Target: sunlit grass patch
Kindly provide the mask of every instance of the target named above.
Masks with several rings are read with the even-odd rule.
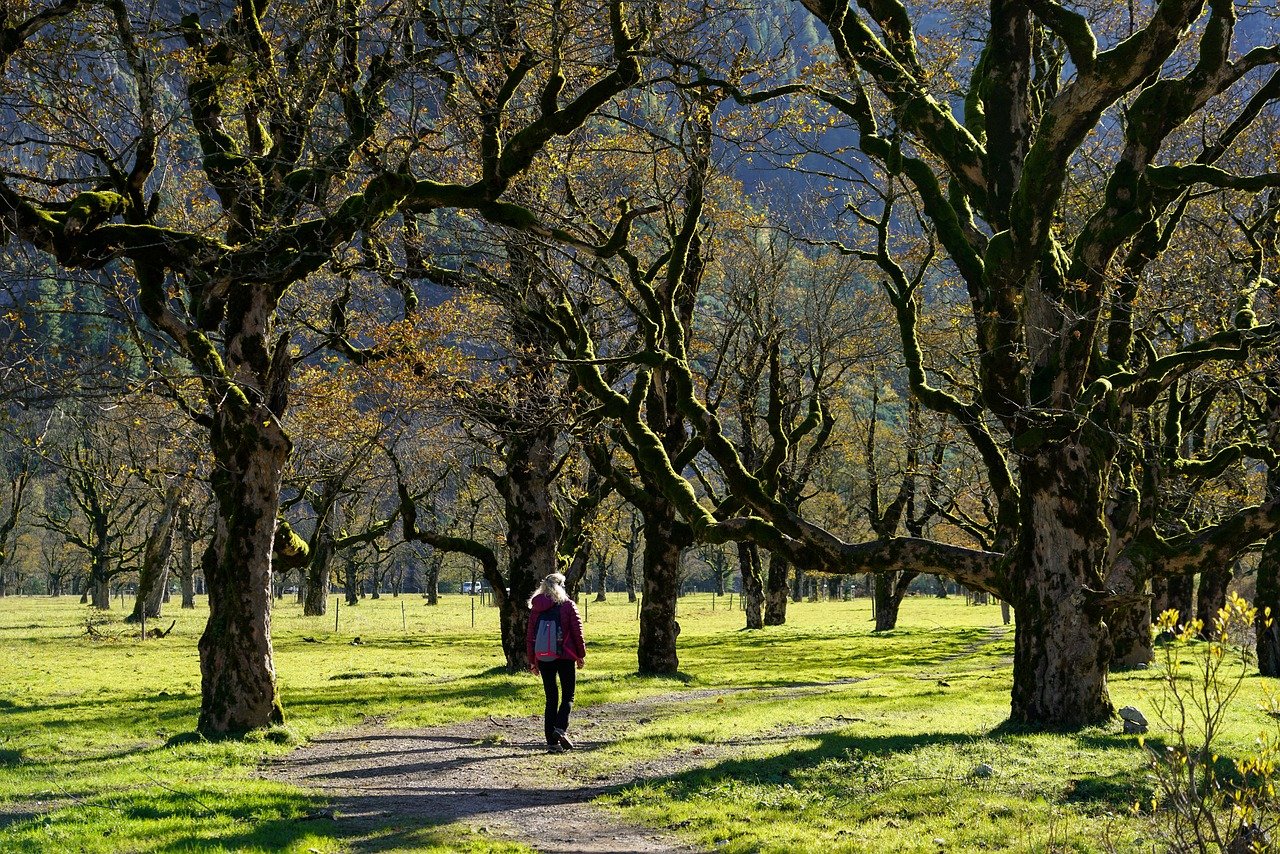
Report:
[[[636,763],[660,768],[662,756],[704,754],[709,767],[630,787],[606,799],[630,819],[675,829],[695,841],[737,851],[1101,850],[1101,833],[1111,833],[1121,851],[1132,847],[1141,830],[1125,819],[1127,806],[1147,791],[1140,749],[1116,727],[1067,735],[1025,734],[1001,726],[1008,714],[1013,627],[1001,627],[999,609],[920,597],[904,602],[901,629],[875,636],[868,601],[791,604],[787,625],[749,633],[726,599],[700,595],[680,600],[680,675],[668,679],[635,675],[636,610],[624,600],[587,604],[588,667],[580,673],[578,708],[684,693],[688,703],[660,705],[606,735],[607,748],[581,752],[573,761],[586,774],[614,773]],[[209,743],[193,735],[199,703],[197,644],[206,612],[168,609],[164,622],[178,620],[169,638],[139,642],[132,627],[106,623],[107,640],[91,640],[85,633],[86,609],[70,600],[2,599],[0,605],[0,851],[170,851],[521,850],[458,827],[378,826],[324,817],[322,800],[302,790],[259,778],[261,764],[318,734],[372,720],[389,727],[431,726],[488,716],[534,716],[541,708],[541,684],[528,674],[506,674],[498,645],[496,611],[470,599],[448,595],[436,609],[411,596],[363,602],[322,618],[304,618],[296,602],[277,602],[272,624],[286,725],[240,741]],[[1152,672],[1137,671],[1112,677],[1113,701],[1148,708],[1160,685]],[[1247,747],[1262,720],[1252,703],[1260,680],[1251,680],[1226,742]]]

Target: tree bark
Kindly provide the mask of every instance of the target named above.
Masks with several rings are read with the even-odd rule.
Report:
[[[642,561],[642,577],[643,591],[641,600],[638,657],[638,671],[642,674],[669,675],[678,672],[676,603],[679,590],[679,573],[682,548],[686,545],[678,535],[674,509],[665,501],[659,499],[644,515],[644,549]]]
[[[195,582],[194,533],[190,506],[184,503],[180,508],[180,525],[182,530],[181,545],[180,573],[181,593],[181,609],[194,609]]]
[[[608,566],[609,562],[606,554],[602,551],[597,557],[597,589],[595,601],[599,602],[603,602],[607,601],[606,590],[606,579]]]
[[[1106,678],[1111,648],[1099,601],[1090,591],[1101,590],[1109,535],[1102,516],[1104,492],[1102,451],[1094,450],[1077,435],[1020,457],[1022,535],[1015,558],[1021,571],[1015,574],[1013,595],[1016,618],[1012,721],[1044,727],[1071,728],[1105,722],[1113,713]]]
[[[634,603],[637,599],[637,588],[635,572],[635,559],[640,548],[639,537],[642,527],[637,515],[633,513],[628,539],[625,545],[624,577],[629,603]]]
[[[510,591],[502,590],[502,578],[496,584],[490,579],[496,604],[499,608],[503,649],[508,669],[515,673],[527,669],[526,632],[529,613],[528,601],[544,577],[558,569],[558,523],[552,497],[552,488],[557,458],[555,453],[556,431],[552,426],[541,426],[511,438],[504,456],[507,470],[503,488],[507,531],[508,564],[505,585]]]
[[[911,582],[919,574],[914,572],[900,571],[891,573],[876,573],[873,585],[873,611],[875,618],[875,632],[890,631],[896,628],[901,603]]]
[[[738,553],[742,583],[742,600],[746,618],[746,629],[761,629],[765,625],[762,612],[764,595],[763,587],[764,583],[759,550],[756,545],[744,542],[738,542]]]
[[[244,284],[233,291],[224,322],[225,366],[236,385],[209,389],[213,414],[210,433],[213,462],[211,484],[218,510],[214,531],[202,563],[210,616],[199,643],[202,679],[202,702],[198,730],[211,738],[235,735],[284,721],[277,689],[271,637],[271,582],[282,474],[292,446],[280,424],[287,410],[291,362],[287,337],[269,341],[276,294],[269,286]]]
[[[1153,577],[1152,582],[1153,599],[1152,610],[1154,615],[1158,615],[1167,610],[1174,610],[1178,612],[1178,623],[1183,624],[1191,619],[1194,578],[1190,575],[1170,577]]]
[[[1208,639],[1213,625],[1218,613],[1226,604],[1228,588],[1234,575],[1232,565],[1224,565],[1215,569],[1202,572],[1196,596],[1196,614],[1198,619],[1203,622],[1204,628],[1201,633],[1202,639]]]
[[[763,621],[765,626],[785,625],[789,590],[790,562],[784,557],[777,554],[770,554],[767,578],[767,588],[765,594],[765,607]]]
[[[319,545],[304,573],[305,583],[304,588],[303,615],[308,616],[322,616],[326,614],[329,591],[331,570],[334,551],[331,537],[324,537],[319,540]]]
[[[109,585],[109,579],[106,574],[106,570],[99,563],[105,563],[105,555],[100,557],[95,556],[89,587],[90,603],[92,607],[103,610],[109,610],[111,606],[111,593]]]
[[[1154,658],[1154,640],[1151,633],[1153,597],[1146,594],[1149,587],[1154,586],[1150,579],[1151,566],[1143,556],[1141,563],[1131,555],[1122,555],[1112,565],[1105,585],[1106,589],[1117,593],[1138,597],[1135,601],[1120,603],[1105,615],[1112,648],[1111,670],[1125,670],[1146,667]],[[1112,524],[1110,530],[1119,530],[1122,526]]]
[[[343,575],[344,581],[344,589],[346,604],[352,606],[358,605],[361,597],[360,592],[357,587],[357,568],[354,560],[349,555],[343,560],[344,571]]]
[[[175,482],[168,490],[160,516],[145,545],[142,570],[141,568],[134,609],[126,621],[132,623],[140,622],[143,618],[154,619],[160,616],[164,591],[167,587],[176,529],[175,523],[181,498],[179,485]]]
[[[204,556],[203,567],[210,608],[209,620],[199,642],[202,676],[202,704],[198,727],[207,736],[235,735],[284,721],[277,690],[270,630],[272,555],[282,471],[291,445],[266,407],[253,407],[251,417],[236,420],[228,407],[216,413],[212,436],[215,463],[212,481],[219,511],[213,536]]]
[[[1258,667],[1261,675],[1273,677],[1280,676],[1280,534],[1273,534],[1267,539],[1260,558],[1257,570],[1257,581],[1254,604],[1258,611],[1255,621]]]
[[[1148,600],[1141,603],[1129,605],[1116,609],[1107,621],[1112,647],[1111,670],[1124,670],[1145,667],[1154,659],[1153,639],[1151,634],[1152,622],[1152,603]]]
[[[427,605],[434,606],[439,605],[439,577],[442,566],[444,555],[441,551],[433,550],[431,557],[428,562],[425,580]]]

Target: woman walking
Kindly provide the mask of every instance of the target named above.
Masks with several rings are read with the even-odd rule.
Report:
[[[578,610],[565,591],[565,575],[553,572],[543,580],[538,592],[531,598],[527,637],[527,655],[531,671],[542,675],[546,700],[544,716],[545,734],[549,752],[557,753],[575,747],[567,735],[570,714],[575,693],[576,673],[583,665],[586,652]]]

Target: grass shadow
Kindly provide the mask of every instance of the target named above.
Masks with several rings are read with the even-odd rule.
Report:
[[[676,683],[684,685],[694,684],[698,677],[683,671],[678,671],[670,674],[658,674],[634,672],[626,675],[625,680],[636,680],[652,684],[669,683]]]

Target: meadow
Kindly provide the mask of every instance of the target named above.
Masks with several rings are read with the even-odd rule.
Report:
[[[1013,627],[1001,627],[999,607],[966,605],[963,599],[908,598],[897,631],[874,635],[868,600],[791,604],[786,626],[748,633],[726,599],[698,593],[681,599],[681,674],[668,679],[635,676],[636,609],[617,594],[607,603],[586,602],[589,660],[579,682],[578,707],[695,690],[683,712],[637,723],[607,748],[581,753],[584,774],[705,747],[751,742],[705,768],[652,778],[609,793],[601,801],[631,820],[673,830],[695,845],[731,851],[1054,851],[1151,850],[1143,821],[1131,815],[1132,804],[1150,796],[1143,749],[1118,724],[1067,734],[1026,733],[1007,726]],[[0,606],[0,851],[203,851],[504,850],[467,828],[445,825],[398,829],[394,837],[352,833],[323,812],[323,798],[261,777],[261,766],[317,734],[376,720],[392,727],[422,727],[477,718],[530,715],[540,709],[542,688],[534,676],[505,674],[497,642],[497,614],[471,597],[445,596],[436,608],[414,595],[366,601],[322,618],[304,618],[296,602],[281,600],[272,615],[277,664],[287,723],[242,741],[210,743],[194,735],[199,700],[198,639],[205,613],[166,606],[162,628],[177,620],[170,636],[142,641],[117,611],[103,621],[73,599],[3,598]],[[1264,679],[1248,678],[1229,720],[1223,751],[1246,751],[1269,722],[1259,707]],[[1155,669],[1112,676],[1112,700],[1150,711],[1162,691]],[[750,688],[708,699],[702,689]]]

